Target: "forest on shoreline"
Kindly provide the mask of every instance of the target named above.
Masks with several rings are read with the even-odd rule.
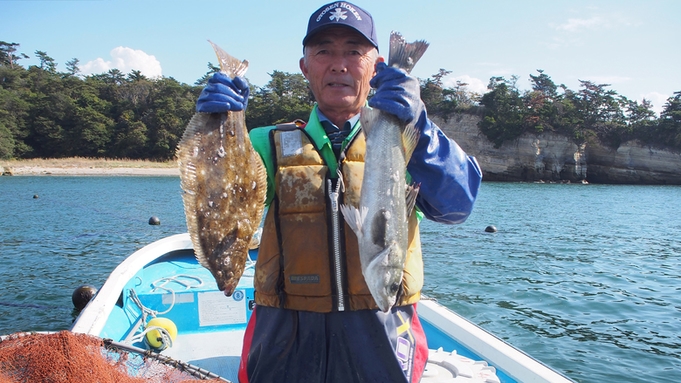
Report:
[[[174,157],[177,143],[194,111],[196,99],[207,80],[218,68],[209,63],[207,73],[191,85],[181,83],[171,77],[148,78],[135,70],[126,74],[116,69],[101,74],[83,75],[79,73],[77,58],[67,61],[64,72],[57,69],[58,64],[44,51],[35,51],[41,63],[24,68],[19,61],[30,56],[18,52],[19,44],[0,41],[0,159],[58,158],[77,157],[168,161]],[[647,145],[681,151],[681,90],[668,99],[661,114],[657,117],[648,101],[637,102],[620,95],[606,85],[581,80],[580,89],[575,91],[556,83],[540,69],[536,75],[530,75],[531,90],[521,92],[517,85],[518,77],[491,77],[486,94],[481,95],[469,91],[465,83],[457,82],[455,86],[445,86],[444,81],[449,71],[442,69],[427,79],[421,79],[421,95],[430,114],[447,119],[456,113],[469,113],[481,116],[480,129],[497,148],[527,132],[536,133],[551,131],[571,137],[577,143],[595,139],[615,148],[623,142],[636,139]],[[302,74],[274,71],[268,84],[262,87],[252,86],[245,120],[249,127],[265,126],[307,117],[315,101]]]

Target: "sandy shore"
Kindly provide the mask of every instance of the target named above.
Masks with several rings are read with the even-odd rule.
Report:
[[[179,176],[179,171],[175,162],[158,162],[126,160],[89,159],[75,158],[68,159],[41,159],[0,161],[0,172],[6,176]]]

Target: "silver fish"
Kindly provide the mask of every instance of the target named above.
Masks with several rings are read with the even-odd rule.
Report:
[[[364,173],[359,204],[359,209],[349,205],[341,206],[341,210],[349,226],[355,233],[358,239],[361,265],[364,278],[377,305],[382,311],[387,312],[395,304],[402,280],[408,242],[408,217],[415,200],[415,194],[407,192],[406,178],[406,166],[418,141],[419,133],[412,122],[408,125],[400,121],[394,116],[376,109],[363,108],[360,115],[361,125],[366,137],[366,145]],[[429,45],[424,40],[408,44],[398,32],[392,32],[390,37],[389,66],[395,66],[409,72],[420,58]],[[408,206],[407,197],[411,200],[411,206]]]
[[[224,113],[196,113],[190,121],[177,148],[177,156],[183,193],[183,201],[188,230],[198,262],[211,271],[219,287],[228,297],[233,293],[243,272],[248,255],[249,245],[260,224],[263,212],[267,185],[266,174],[262,160],[251,144],[245,123],[245,111],[231,112]],[[221,71],[232,78],[244,75],[249,62],[235,59],[209,40],[213,46],[220,64]]]

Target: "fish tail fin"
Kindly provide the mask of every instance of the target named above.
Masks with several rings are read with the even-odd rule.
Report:
[[[405,154],[405,163],[408,164],[411,157],[419,141],[420,135],[421,133],[415,125],[415,121],[406,126],[402,134],[402,142]]]
[[[342,213],[348,225],[355,233],[358,238],[360,238],[362,234],[363,223],[366,217],[368,212],[368,208],[364,206],[358,209],[351,205],[342,204],[340,207]]]
[[[375,121],[379,119],[381,112],[379,109],[374,109],[367,107],[362,107],[360,115],[360,120],[362,129],[364,132],[365,136],[367,136],[375,124]]]
[[[230,55],[216,44],[209,40],[208,41],[212,46],[215,52],[218,59],[221,70],[223,72],[232,78],[239,76],[243,76],[248,68],[248,61],[244,60],[242,61]]]
[[[392,31],[390,37],[389,61],[387,65],[403,69],[409,74],[415,65],[425,52],[429,45],[430,44],[423,40],[418,40],[411,43],[406,42],[406,41],[399,32]]]

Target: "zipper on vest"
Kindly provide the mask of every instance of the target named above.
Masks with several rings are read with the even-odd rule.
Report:
[[[338,177],[335,190],[334,190],[331,178],[327,180],[328,184],[329,196],[331,207],[332,240],[333,246],[333,265],[335,276],[335,281],[337,293],[337,301],[338,311],[344,311],[344,298],[342,280],[341,249],[340,242],[339,201],[340,191],[342,184],[342,179]]]

